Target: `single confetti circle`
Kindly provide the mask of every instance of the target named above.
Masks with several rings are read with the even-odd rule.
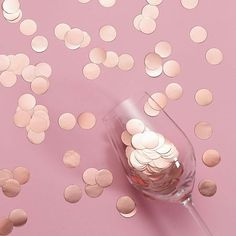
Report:
[[[66,167],[73,168],[75,168],[79,166],[80,162],[80,154],[77,152],[73,150],[68,150],[70,151],[66,151],[63,157],[63,163],[64,163]]]
[[[15,74],[16,73],[14,73],[10,71],[5,71],[1,73],[0,78],[0,82],[2,85],[3,86],[8,88],[12,87],[16,84],[17,78]]]
[[[30,173],[28,169],[24,167],[16,167],[13,171],[13,178],[16,180],[22,185],[26,184],[29,181],[30,177]]]
[[[158,92],[153,94],[152,93],[151,97],[148,98],[148,102],[152,109],[153,108],[155,110],[159,111],[165,108],[168,102],[166,95],[162,93]]]
[[[61,24],[58,24],[55,28],[54,32],[57,39],[62,40],[64,41],[65,39],[65,37],[67,33],[68,32],[72,29],[71,28],[68,24],[63,23],[59,23]]]
[[[171,47],[170,43],[164,41],[160,41],[162,42],[157,43],[155,47],[155,53],[159,55],[162,58],[166,58],[170,56],[172,51],[172,47]]]
[[[34,34],[37,30],[37,25],[35,21],[31,19],[25,19],[27,20],[23,20],[20,25],[20,32],[24,35],[29,36]]]
[[[143,122],[141,120],[137,119],[130,119],[126,124],[126,130],[130,133],[128,134],[134,135],[140,133],[141,133],[145,130],[145,126]]]
[[[77,121],[79,125],[82,129],[91,129],[95,126],[96,122],[96,118],[94,114],[90,112],[84,112],[82,113],[78,116]]]
[[[220,153],[216,150],[214,149],[210,149],[206,151],[205,151],[202,157],[202,160],[205,165],[209,167],[214,167],[218,165],[220,163],[221,159]]]
[[[201,26],[196,26],[192,28],[190,32],[190,37],[193,42],[197,43],[201,43],[205,41],[207,37],[207,33],[206,29]]]
[[[32,82],[36,77],[36,70],[35,72],[36,67],[33,65],[29,65],[23,69],[22,74],[23,79],[27,82]]]
[[[142,10],[142,14],[144,17],[148,17],[153,19],[157,19],[157,18],[159,15],[159,11],[158,7],[148,4],[149,5],[145,5]]]
[[[93,185],[86,185],[85,187],[85,191],[88,196],[92,198],[96,198],[100,196],[103,192],[103,188],[97,184]]]
[[[131,197],[127,196],[123,196],[121,197],[117,200],[117,202],[116,207],[119,213],[125,214],[129,214],[135,210],[136,206],[135,202],[134,201]]]
[[[197,137],[204,140],[208,139],[212,136],[213,130],[210,124],[206,122],[200,122],[196,124],[194,128],[195,134]]]
[[[36,144],[37,145],[42,143],[45,139],[45,132],[41,132],[41,133],[34,132],[31,130],[29,130],[27,134],[27,137],[32,144]]]
[[[22,209],[15,209],[11,211],[8,217],[8,219],[12,222],[15,227],[21,226],[25,224],[26,224],[26,223],[28,219],[27,213]]]
[[[100,64],[104,62],[106,58],[106,51],[104,49],[100,48],[94,48],[90,51],[89,56],[89,58],[91,62],[96,64]]]
[[[169,77],[175,77],[179,75],[181,70],[180,66],[178,62],[174,60],[169,60],[171,61],[167,61],[164,65],[163,68],[164,73]]]
[[[40,63],[35,66],[35,73],[36,77],[38,77],[42,76],[48,78],[52,75],[52,70],[51,66],[47,63],[43,63],[45,62],[41,63]]]
[[[65,188],[64,193],[64,197],[66,201],[73,204],[79,202],[82,197],[82,192],[79,186],[77,185],[69,185],[69,186]]]
[[[119,60],[118,65],[119,68],[124,71],[128,71],[132,69],[134,65],[134,60],[132,56],[128,54],[123,54],[119,56]]]
[[[101,26],[99,34],[101,39],[106,42],[111,42],[115,40],[116,36],[117,35],[116,30],[113,26],[109,25],[106,25],[102,27]]]
[[[215,195],[217,191],[217,186],[215,182],[211,180],[205,179],[207,180],[203,180],[199,183],[198,187],[199,191],[203,196],[207,197],[211,197]]]
[[[2,192],[3,192],[5,196],[10,197],[10,198],[15,197],[19,194],[21,190],[21,186],[19,182],[17,180],[13,179],[8,179],[4,184],[2,187]]]
[[[70,113],[64,113],[60,115],[59,119],[58,123],[59,121],[59,125],[62,129],[67,130],[71,130],[75,127],[76,123],[76,119],[74,115]]]
[[[32,49],[36,52],[40,53],[46,51],[48,47],[48,40],[43,36],[37,36],[33,38],[31,43]]]
[[[8,14],[14,13],[18,11],[20,7],[20,2],[17,0],[4,0],[2,6],[3,10],[8,13],[10,13]]]
[[[158,110],[153,109],[147,101],[144,105],[144,111],[148,116],[153,117],[157,117],[155,116],[159,115],[160,111]]]
[[[0,235],[9,235],[12,231],[14,226],[13,223],[9,220],[11,219],[6,218],[2,218],[1,220],[0,218]]]
[[[49,82],[47,78],[42,77],[38,77],[34,79],[31,83],[31,89],[34,93],[38,95],[42,95],[46,93],[49,88]]]
[[[183,88],[177,83],[171,83],[168,85],[167,86],[165,90],[165,92],[168,98],[172,100],[177,100],[181,98],[183,94]]]
[[[8,56],[4,55],[0,55],[0,71],[4,71],[7,70],[10,65],[10,60]]]
[[[99,66],[97,64],[93,63],[88,63],[90,64],[85,65],[83,69],[83,74],[85,77],[86,78],[89,80],[94,80],[98,78],[101,72],[101,70]]]
[[[212,92],[207,89],[201,89],[197,91],[195,95],[195,99],[197,103],[198,104],[202,106],[206,106],[212,103],[213,99],[213,97]]]
[[[140,22],[139,27],[142,32],[146,34],[151,34],[155,31],[156,27],[156,23],[155,20],[154,20],[151,18],[147,17],[143,17]]]
[[[90,44],[91,40],[91,39],[90,35],[86,32],[84,31],[83,33],[84,39],[80,45],[81,48],[85,48],[86,47]]]
[[[106,54],[106,58],[104,62],[103,63],[104,66],[108,68],[113,68],[118,65],[119,61],[119,57],[118,57],[117,53],[116,53],[112,51],[107,51]]]
[[[109,186],[111,185],[113,181],[113,177],[112,173],[109,170],[105,169],[101,169],[103,170],[99,170],[96,175],[96,183],[100,186],[104,188]]]
[[[144,62],[146,67],[150,70],[158,70],[161,66],[162,68],[162,60],[161,58],[158,54],[154,53],[150,52],[152,53],[148,53],[145,57],[145,58]]]
[[[83,180],[86,184],[90,185],[94,185],[98,184],[96,182],[96,176],[98,172],[98,170],[94,168],[89,168],[85,170],[83,174]]]
[[[36,100],[34,96],[30,94],[25,94],[21,96],[20,97],[18,101],[18,104],[21,109],[26,110],[30,110],[34,108],[36,104]]]
[[[220,64],[223,60],[223,53],[217,48],[212,48],[208,50],[206,54],[206,59],[209,64],[216,65]]]

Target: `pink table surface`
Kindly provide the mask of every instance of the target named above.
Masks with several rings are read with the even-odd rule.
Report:
[[[235,236],[236,202],[235,173],[236,159],[233,153],[236,129],[235,125],[236,115],[234,111],[236,76],[235,67],[236,37],[235,24],[236,20],[235,9],[235,1],[201,1],[196,9],[189,11],[183,8],[179,1],[170,1],[164,0],[160,7],[157,30],[151,35],[144,35],[133,28],[133,18],[140,13],[146,1],[128,0],[118,0],[116,6],[111,8],[102,8],[96,0],[92,0],[89,4],[80,4],[77,0],[41,1],[20,0],[24,18],[33,18],[38,24],[38,33],[46,36],[49,41],[49,49],[44,53],[38,54],[32,51],[30,44],[31,38],[22,35],[19,31],[19,24],[9,24],[0,16],[0,42],[1,54],[14,54],[22,52],[29,56],[33,65],[39,62],[48,62],[53,67],[53,75],[50,79],[51,85],[49,90],[44,96],[36,96],[38,103],[47,105],[50,113],[51,125],[44,143],[37,146],[30,143],[26,138],[26,130],[16,128],[12,121],[17,104],[18,97],[24,93],[31,92],[29,85],[20,78],[15,87],[9,89],[0,87],[0,105],[1,109],[0,126],[1,143],[0,168],[13,168],[17,166],[26,166],[31,170],[32,176],[30,182],[26,184],[18,197],[10,199],[0,194],[0,216],[6,216],[13,208],[24,208],[30,218],[25,226],[15,229],[11,235],[16,236],[30,235],[34,236],[95,235],[108,235],[189,236],[199,236],[203,234],[185,209],[178,205],[148,200],[141,196],[129,185],[113,150],[107,140],[101,117],[118,102],[135,92],[145,89],[150,92],[162,91],[169,82],[178,82],[184,87],[184,96],[178,101],[169,103],[167,110],[186,132],[195,147],[197,162],[196,182],[204,178],[214,179],[218,185],[218,193],[212,198],[202,198],[195,185],[193,196],[196,206],[215,236]],[[89,167],[110,168],[114,175],[114,184],[97,199],[91,199],[84,194],[80,202],[74,205],[68,204],[63,198],[64,188],[70,184],[78,184],[83,187],[81,176],[84,170]],[[127,73],[117,69],[107,69],[103,67],[101,77],[94,81],[85,80],[81,72],[83,67],[88,61],[88,54],[90,49],[97,46],[123,53],[129,53],[135,58],[135,68]],[[182,69],[181,75],[174,79],[168,78],[164,75],[156,79],[151,79],[144,74],[143,59],[145,54],[153,50],[156,43],[161,40],[168,40],[173,46],[172,58],[180,62]],[[85,49],[70,51],[54,35],[54,29],[57,24],[63,22],[87,31],[92,35],[92,43]],[[95,113],[98,120],[96,127],[89,131],[82,130],[77,126],[74,130],[67,132],[59,128],[57,120],[62,112],[71,112],[76,115],[84,111],[91,111]],[[136,200],[138,211],[136,216],[130,219],[122,218],[115,209],[116,201],[119,196],[128,194]],[[222,156],[222,163],[215,168],[209,169],[202,164],[201,155],[207,148],[217,148]],[[194,124],[200,120],[208,121],[213,125],[214,131],[213,137],[206,141],[202,141],[196,138],[193,131]],[[207,107],[199,107],[194,100],[194,93],[199,88],[208,88],[214,92],[214,103]],[[62,161],[63,153],[69,149],[78,150],[81,155],[81,166],[73,170],[65,168]],[[212,66],[205,61],[205,51],[212,47],[218,47],[225,53],[222,65]],[[193,43],[189,37],[189,30],[196,25],[201,25],[208,30],[208,40],[201,45]],[[118,35],[113,43],[105,43],[99,37],[99,28],[105,24],[115,25]]]

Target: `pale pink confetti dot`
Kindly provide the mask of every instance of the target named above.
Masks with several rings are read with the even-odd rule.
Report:
[[[143,18],[140,22],[139,27],[142,32],[146,34],[150,34],[154,32],[156,28],[156,22],[151,18],[147,17],[143,17]]]
[[[35,36],[32,40],[31,45],[32,49],[36,52],[40,53],[46,51],[48,47],[48,42],[47,38],[46,38],[43,36]]]
[[[22,10],[18,9],[16,12],[12,13],[8,13],[4,11],[3,10],[3,15],[6,20],[9,21],[13,21],[17,19],[20,15],[20,11]]]
[[[20,7],[20,2],[17,0],[4,0],[2,6],[3,10],[8,13],[11,14],[9,13],[14,13],[18,11]]]
[[[140,133],[142,133],[144,131],[145,127],[144,123],[140,120],[138,119],[130,119],[126,124],[126,130],[130,133],[128,134],[134,135]]]
[[[152,78],[155,78],[161,75],[163,71],[163,68],[161,64],[160,67],[156,69],[152,70],[146,67],[145,70],[146,74]]]
[[[2,71],[7,70],[10,65],[10,60],[8,56],[4,55],[0,55],[0,71]]]
[[[12,87],[16,84],[17,78],[15,74],[13,72],[9,71],[5,71],[1,73],[0,78],[0,82],[4,87],[8,87],[8,88]]]
[[[27,66],[23,69],[22,74],[23,79],[27,82],[32,82],[36,77],[35,67],[36,68],[34,65],[29,65]]]
[[[100,186],[104,188],[108,187],[109,186],[113,183],[113,177],[112,173],[109,170],[105,169],[101,169],[103,170],[99,170],[96,175],[96,183]]]
[[[16,111],[16,112],[14,116],[14,124],[18,127],[22,128],[27,126],[29,123],[31,118],[31,114],[30,116],[29,112],[23,110],[20,110]]]
[[[85,77],[86,78],[90,80],[93,80],[98,78],[101,72],[101,71],[100,67],[96,64],[92,63],[88,63],[90,64],[85,65],[83,69],[83,74]]]
[[[52,69],[50,65],[47,63],[40,63],[36,65],[35,70],[36,77],[38,77],[42,76],[48,78],[50,77],[52,73]]]
[[[96,185],[96,175],[98,172],[99,171],[95,168],[89,168],[85,170],[83,174],[83,181],[88,185]]]
[[[132,56],[128,54],[123,54],[119,56],[119,61],[118,66],[121,70],[128,71],[132,69],[134,65],[134,60]]]
[[[8,217],[8,219],[12,222],[15,227],[21,226],[25,224],[26,224],[26,223],[28,219],[28,217],[26,213],[23,209],[15,209],[11,211]]]
[[[147,101],[144,105],[144,111],[148,116],[153,117],[157,116],[160,112],[159,110],[156,110],[151,107]]]
[[[195,132],[195,135],[199,138],[205,140],[203,139],[208,139],[212,136],[213,130],[210,124],[206,122],[200,122],[196,124],[194,128]]]
[[[11,171],[7,169],[1,169],[0,172],[0,187],[2,187],[4,185],[6,181],[13,178],[13,175]]]
[[[21,186],[19,182],[17,180],[13,179],[7,179],[9,180],[5,181],[4,185],[2,187],[2,192],[3,192],[5,196],[10,197],[15,197],[19,194],[21,190]]]
[[[125,130],[126,131],[123,131],[121,135],[121,139],[123,143],[124,144],[128,146],[131,146],[131,141],[132,137],[129,133],[129,132]]]
[[[79,166],[80,162],[80,154],[77,152],[73,150],[68,150],[70,151],[66,151],[63,157],[63,163],[64,163],[66,167],[71,168],[75,168]]]
[[[199,183],[198,187],[199,191],[203,196],[207,197],[211,197],[216,194],[217,190],[217,186],[215,182],[211,180],[207,179],[204,180],[203,180]]]
[[[46,106],[42,105],[36,105],[34,108],[34,112],[39,111],[43,111],[47,113],[48,115],[48,110]]]
[[[96,198],[100,196],[103,192],[103,188],[97,184],[93,185],[86,185],[85,187],[85,191],[87,195],[88,196],[92,198]]]
[[[87,32],[83,31],[83,33],[84,39],[80,45],[81,48],[85,48],[86,47],[90,44],[91,40],[91,38],[89,34]]]
[[[87,3],[91,1],[92,0],[77,0],[81,3]]]
[[[161,4],[163,0],[147,0],[147,1],[150,5],[154,5],[155,6]]]
[[[158,54],[154,53],[148,53],[145,57],[145,61],[144,61],[147,68],[151,70],[156,70],[160,68],[161,66],[162,68],[162,60],[160,56]]]
[[[151,97],[148,98],[148,102],[151,107],[152,108],[159,111],[165,108],[167,104],[168,101],[166,95],[162,93],[158,92],[153,94],[152,93]]]
[[[207,37],[207,33],[206,29],[201,26],[196,26],[192,28],[190,32],[190,37],[193,42],[197,43],[201,43],[205,41]]]
[[[106,42],[110,42],[114,40],[115,40],[116,36],[117,35],[116,30],[113,26],[109,25],[106,25],[100,28],[100,32],[99,33],[102,40]]]
[[[133,23],[134,27],[139,31],[140,31],[140,23],[143,18],[143,15],[139,14],[141,15],[138,15],[134,18]]]
[[[95,126],[96,122],[96,118],[94,114],[90,112],[84,112],[82,113],[78,116],[77,121],[79,125],[82,129],[91,129]]]
[[[111,7],[115,5],[116,4],[116,0],[99,0],[99,4],[100,2],[101,6],[106,7]]]
[[[90,61],[96,64],[100,64],[104,62],[106,58],[106,51],[104,49],[100,48],[94,48],[90,51],[89,56]]]
[[[34,79],[31,83],[31,89],[34,93],[38,95],[42,95],[42,94],[46,93],[49,88],[49,82],[47,78],[42,77],[38,77]]]
[[[112,51],[107,51],[106,54],[106,58],[104,62],[103,63],[104,66],[108,68],[113,68],[118,65],[119,61],[119,57],[118,57],[117,53],[116,53]]]
[[[201,89],[197,91],[195,95],[195,99],[198,104],[202,106],[206,106],[212,103],[213,99],[213,97],[212,92],[207,89]]]
[[[135,202],[134,201],[131,197],[127,196],[123,196],[121,197],[117,200],[117,202],[116,207],[119,213],[122,214],[129,214],[135,210],[136,206]]]
[[[75,127],[76,123],[76,119],[74,115],[70,113],[65,113],[61,115],[60,116],[58,121],[59,123],[59,125],[62,129],[67,130],[71,130]]]
[[[169,84],[168,84],[165,90],[165,92],[168,98],[172,100],[177,100],[181,98],[183,94],[183,88],[177,83],[171,83]]]
[[[144,131],[144,133],[142,135],[142,143],[145,148],[149,149],[153,149],[157,147],[159,143],[159,137],[155,132],[149,131]]]
[[[157,18],[159,15],[159,9],[155,6],[151,5],[147,4],[149,5],[144,6],[142,10],[142,14],[144,17],[148,17],[153,19],[157,19]]]
[[[26,184],[29,181],[30,177],[30,173],[28,169],[24,167],[16,167],[13,171],[13,178],[16,180],[22,185]]]
[[[7,218],[3,218],[1,219],[0,220],[0,235],[8,235],[12,232],[13,228],[14,227],[12,222]]]
[[[45,139],[45,132],[37,133],[30,130],[29,129],[27,136],[30,142],[37,145],[42,143]]]
[[[206,54],[206,59],[209,64],[215,65],[220,64],[223,60],[223,53],[217,48],[212,48],[208,50]]]
[[[171,47],[170,43],[164,41],[160,41],[162,42],[157,43],[155,47],[155,53],[159,55],[162,58],[166,58],[170,56],[172,51],[172,47]]]
[[[209,167],[214,167],[220,163],[221,159],[220,153],[216,150],[214,149],[210,149],[206,151],[205,151],[202,157],[202,160],[205,165]]]
[[[132,145],[135,149],[139,149],[141,150],[145,148],[143,145],[142,141],[143,137],[142,133],[136,133],[138,134],[134,134],[132,137],[132,141],[131,139]]]
[[[171,77],[175,77],[179,75],[181,70],[180,66],[178,62],[174,60],[169,60],[171,61],[168,61],[164,64],[163,69],[164,73],[168,76]]]
[[[64,197],[67,202],[71,203],[75,203],[79,202],[79,201],[82,197],[82,192],[79,186],[77,185],[69,185],[69,186],[65,188],[64,193]]]
[[[84,38],[83,31],[81,31],[81,30],[77,28],[74,28],[70,30],[66,33],[65,38],[65,43],[67,43],[71,45],[78,46],[83,42]]]
[[[29,36],[34,34],[37,30],[37,25],[35,21],[31,19],[25,19],[27,20],[23,20],[20,25],[20,32],[24,35]]]
[[[15,64],[11,66],[13,66],[13,70],[12,70],[15,74],[20,75],[22,74],[23,69],[29,65],[30,61],[28,56],[22,53],[15,55],[14,60],[12,62]]]
[[[71,28],[68,24],[62,23],[61,23],[57,25],[54,30],[54,33],[57,39],[62,40],[63,40],[64,42],[65,38],[66,33],[70,31],[71,29]]]
[[[181,3],[184,8],[188,9],[192,9],[196,8],[198,4],[198,0],[181,0]]]
[[[21,109],[26,110],[30,110],[34,108],[36,104],[36,100],[34,96],[30,94],[25,94],[21,96],[20,97],[18,101],[18,104]]]

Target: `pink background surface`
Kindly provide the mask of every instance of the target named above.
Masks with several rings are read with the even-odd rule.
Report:
[[[184,87],[184,95],[180,101],[168,103],[167,111],[187,133],[195,148],[197,159],[197,169],[196,182],[204,178],[211,178],[218,183],[218,193],[212,198],[201,197],[195,185],[193,196],[196,206],[215,236],[235,235],[236,204],[234,195],[236,194],[234,170],[236,162],[233,152],[236,131],[235,124],[236,116],[234,111],[235,91],[235,69],[236,33],[234,25],[236,18],[234,1],[230,0],[226,2],[205,0],[200,2],[198,7],[191,11],[184,9],[178,1],[163,1],[159,8],[160,12],[157,29],[154,34],[148,36],[136,31],[133,26],[133,19],[147,2],[134,0],[118,1],[115,7],[104,8],[95,0],[87,4],[80,4],[77,0],[63,1],[35,1],[21,0],[21,7],[24,17],[34,19],[38,25],[38,34],[45,35],[49,41],[49,49],[40,55],[33,52],[30,45],[31,37],[23,36],[19,31],[19,24],[9,24],[0,16],[0,27],[1,37],[0,42],[1,54],[25,53],[30,57],[31,63],[47,62],[53,66],[53,75],[50,79],[51,85],[49,90],[44,96],[36,96],[38,104],[48,105],[51,122],[51,126],[42,145],[33,145],[27,140],[25,130],[16,128],[12,121],[17,104],[18,97],[24,93],[31,92],[29,85],[20,78],[12,89],[0,87],[0,105],[1,109],[0,126],[1,143],[0,168],[13,168],[17,166],[26,166],[31,170],[32,176],[30,182],[24,186],[18,198],[10,199],[0,194],[0,217],[6,216],[13,208],[22,208],[27,211],[29,218],[28,222],[24,227],[14,229],[11,236],[36,235],[81,235],[85,236],[96,235],[124,235],[175,236],[182,235],[201,236],[201,232],[186,210],[177,205],[147,200],[133,190],[122,173],[122,169],[105,135],[105,131],[101,119],[108,110],[114,105],[134,92],[144,89],[150,92],[162,91],[169,82],[178,82]],[[63,200],[63,189],[70,184],[79,184],[83,189],[84,185],[81,178],[83,171],[89,167],[110,168],[114,175],[114,184],[104,192],[99,199],[91,199],[84,194],[79,204],[71,205]],[[88,61],[88,54],[90,49],[97,46],[123,53],[130,53],[135,59],[135,68],[129,72],[123,72],[117,68],[113,69],[102,68],[102,73],[99,79],[92,81],[85,80],[81,72],[83,67]],[[180,62],[182,69],[181,75],[174,79],[163,76],[153,80],[144,74],[143,61],[144,55],[153,50],[156,43],[161,40],[167,40],[173,45],[173,52],[171,58]],[[66,48],[54,35],[54,29],[57,23],[67,23],[73,27],[78,27],[90,33],[92,41],[88,48],[72,51]],[[89,131],[83,131],[77,126],[74,130],[67,132],[60,129],[57,122],[58,116],[64,112],[71,112],[76,115],[84,111],[91,111],[96,114],[98,121],[96,127]],[[128,194],[136,199],[138,211],[136,216],[130,219],[122,218],[115,209],[116,200],[119,196]],[[214,131],[212,138],[207,141],[202,141],[196,138],[193,132],[193,125],[200,120],[208,121],[213,125]],[[217,148],[222,156],[222,163],[215,168],[209,169],[202,164],[201,155],[207,148]],[[78,150],[81,155],[81,166],[74,170],[65,168],[62,161],[63,153],[69,149]],[[207,107],[199,107],[194,100],[194,93],[199,88],[208,88],[214,92],[214,103]],[[192,43],[189,37],[189,30],[196,25],[201,25],[208,30],[208,40],[201,45]],[[224,52],[224,62],[218,66],[210,66],[205,59],[205,51],[212,47],[218,47]],[[99,37],[99,28],[105,24],[115,25],[118,35],[113,43],[105,43]]]

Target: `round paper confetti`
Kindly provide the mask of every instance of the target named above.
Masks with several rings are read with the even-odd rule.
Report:
[[[42,143],[45,139],[45,132],[41,132],[41,133],[34,132],[31,130],[29,130],[27,136],[30,142],[37,145]]]
[[[118,66],[121,70],[128,71],[132,69],[134,65],[134,60],[132,56],[128,54],[123,54],[119,56],[119,61]]]
[[[1,73],[0,78],[0,82],[4,87],[8,87],[9,88],[15,85],[16,81],[17,81],[17,77],[16,77],[15,73],[14,73],[10,71],[5,71]]]
[[[17,12],[20,7],[20,2],[17,0],[4,0],[2,6],[3,10],[8,13],[11,14],[9,13],[13,13]]]
[[[109,186],[111,185],[113,181],[113,177],[112,173],[109,170],[105,169],[101,169],[103,170],[99,170],[96,175],[96,182],[99,186],[104,187],[104,188]]]
[[[92,63],[88,63],[90,64],[85,65],[83,69],[83,73],[85,77],[86,78],[90,80],[93,80],[98,78],[101,72],[100,67],[96,64]]]
[[[131,141],[132,137],[131,134],[127,133],[129,132],[125,130],[126,131],[123,131],[121,135],[121,139],[124,144],[128,146],[131,146]]]
[[[205,179],[207,180],[203,180],[199,183],[198,187],[199,191],[202,195],[206,197],[210,197],[214,195],[217,191],[217,186],[215,182],[211,180],[209,180]]]
[[[156,24],[155,20],[154,20],[151,18],[147,17],[143,17],[140,22],[139,27],[142,32],[146,34],[150,34],[154,32],[156,28]]]
[[[87,47],[90,43],[91,42],[91,38],[89,34],[88,33],[84,31],[83,33],[84,39],[82,43],[80,45],[81,48]]]
[[[79,166],[80,162],[80,157],[79,153],[73,150],[70,150],[66,152],[63,157],[63,161],[66,167],[73,168],[75,168]]]
[[[102,40],[106,42],[110,42],[114,40],[115,40],[116,36],[116,30],[113,26],[109,25],[106,25],[102,27],[101,28],[99,33]]]
[[[140,120],[138,119],[130,119],[126,124],[126,130],[130,133],[128,134],[134,135],[140,133],[142,133],[144,131],[145,127],[144,123]]]
[[[82,192],[79,186],[77,185],[71,185],[67,187],[66,188],[64,191],[64,197],[67,202],[72,203],[76,203],[80,201],[78,200],[80,200],[82,196]]]
[[[180,74],[180,66],[178,62],[174,60],[169,60],[171,61],[168,61],[164,64],[163,69],[164,72],[167,76],[171,77],[175,77]]]
[[[134,27],[139,31],[140,31],[140,23],[143,18],[143,15],[140,14],[138,15],[134,18],[133,23]]]
[[[91,129],[95,126],[96,122],[96,118],[94,114],[90,112],[85,112],[81,113],[78,117],[77,121],[79,125],[82,129]]]
[[[148,69],[153,70],[158,70],[161,66],[162,68],[162,60],[160,56],[158,54],[154,53],[150,53],[146,55],[145,58],[145,64]]]
[[[134,210],[136,207],[136,205],[133,199],[128,196],[122,196],[124,197],[120,197],[117,202],[116,207],[119,213],[125,214],[129,214],[134,211]]]
[[[212,103],[213,99],[213,96],[211,92],[207,89],[202,89],[198,90],[195,96],[195,99],[198,104],[202,106],[206,106]]]
[[[62,129],[66,130],[70,130],[74,128],[76,124],[76,119],[74,115],[70,113],[66,113],[62,114],[59,118],[59,125]]]
[[[106,54],[106,58],[104,62],[103,63],[104,66],[108,68],[113,68],[118,65],[119,61],[119,57],[118,57],[117,53],[116,53],[112,51],[107,51]]]
[[[115,5],[116,4],[116,0],[99,0],[99,3],[104,7],[111,7]]]
[[[100,196],[103,192],[103,188],[100,186],[96,184],[97,185],[86,185],[85,187],[85,191],[88,196],[92,198],[96,198]]]
[[[37,36],[33,38],[31,43],[32,49],[36,52],[40,53],[46,51],[48,47],[48,40],[43,36]]]
[[[26,212],[22,209],[15,209],[11,211],[8,217],[8,219],[12,222],[15,227],[24,225],[24,223],[25,225],[28,219]]]
[[[172,83],[170,84],[166,87],[165,92],[168,98],[172,100],[177,100],[182,97],[183,92],[183,88],[177,83]]]
[[[210,150],[205,151],[202,157],[202,160],[205,165],[209,167],[213,167],[219,164],[221,160],[221,158],[220,153],[216,150],[212,149],[208,149]]]
[[[88,185],[96,185],[96,176],[98,172],[98,170],[94,168],[88,168],[88,169],[84,171],[83,176],[83,181]]]
[[[54,32],[57,39],[65,41],[63,40],[65,40],[65,36],[67,32],[71,30],[71,28],[68,24],[62,23],[60,24],[58,24],[55,28]]]
[[[106,51],[104,49],[100,48],[94,48],[90,51],[89,55],[90,61],[96,64],[100,64],[104,62],[106,58]]]
[[[151,5],[147,4],[149,5],[144,6],[142,10],[142,14],[144,17],[148,17],[153,19],[157,19],[157,18],[159,14],[159,9],[155,6]]]
[[[4,185],[2,186],[2,190],[5,195],[5,196],[10,197],[15,197],[20,193],[21,189],[21,187],[18,181],[14,179],[7,179],[9,180],[5,181]]]
[[[50,65],[47,63],[40,63],[36,65],[35,68],[35,73],[36,77],[38,77],[42,76],[48,78],[50,77],[52,73],[52,69]]]
[[[220,64],[223,60],[223,53],[217,48],[212,48],[208,50],[206,54],[206,59],[209,64],[215,65]]]
[[[10,220],[6,218],[2,218],[1,220],[0,218],[0,235],[7,235],[11,233],[13,229],[13,224]]]
[[[49,82],[47,78],[42,77],[38,77],[34,79],[31,84],[31,89],[34,93],[38,95],[42,95],[42,94],[46,93],[49,88]]]
[[[66,33],[65,38],[65,43],[67,43],[74,46],[79,47],[79,45],[83,42],[84,38],[83,31],[81,31],[81,30],[77,28],[74,28],[70,30]]]
[[[20,32],[24,35],[29,36],[34,34],[37,30],[37,26],[36,22],[31,19],[25,19],[27,20],[23,20],[20,25]]]
[[[155,53],[159,55],[160,57],[165,58],[169,57],[171,55],[172,49],[171,45],[168,42],[162,41],[158,43],[157,43],[155,47]]]
[[[22,110],[19,110],[15,113],[14,118],[14,123],[17,127],[21,128],[25,127],[29,124],[31,117],[30,113],[26,111]]]
[[[161,4],[163,0],[147,0],[147,2],[151,5],[155,5],[153,6]]]
[[[26,184],[29,181],[30,177],[30,173],[28,169],[24,167],[18,167],[14,169],[13,172],[13,178],[16,180],[22,185]]]
[[[156,110],[152,108],[148,102],[147,101],[144,105],[144,111],[148,116],[153,117],[157,116],[160,112],[159,110]]]
[[[13,178],[13,175],[11,171],[7,169],[1,169],[0,172],[0,187],[2,187],[4,185],[6,181]]]
[[[181,0],[182,6],[187,9],[195,9],[193,8],[197,7],[198,3],[198,0]]]
[[[192,28],[190,32],[190,37],[193,42],[197,43],[201,43],[205,41],[207,37],[207,33],[206,29],[202,28],[204,27],[198,26],[196,26]]]
[[[32,82],[36,77],[36,73],[35,68],[37,68],[33,65],[29,65],[23,69],[22,74],[23,79],[27,82]]]
[[[0,55],[0,71],[2,71],[7,70],[10,65],[10,61],[9,57],[8,57],[5,55]]]
[[[165,108],[167,104],[168,101],[166,95],[162,93],[158,92],[153,94],[152,93],[151,97],[148,98],[148,102],[151,107],[152,108],[159,111]]]
[[[210,124],[206,122],[200,122],[196,124],[194,130],[195,130],[195,134],[198,138],[203,139],[208,139],[212,136],[213,130]]]
[[[18,101],[18,104],[21,109],[26,110],[30,110],[34,108],[36,104],[36,100],[34,96],[30,94],[25,94],[21,96],[20,97]]]

